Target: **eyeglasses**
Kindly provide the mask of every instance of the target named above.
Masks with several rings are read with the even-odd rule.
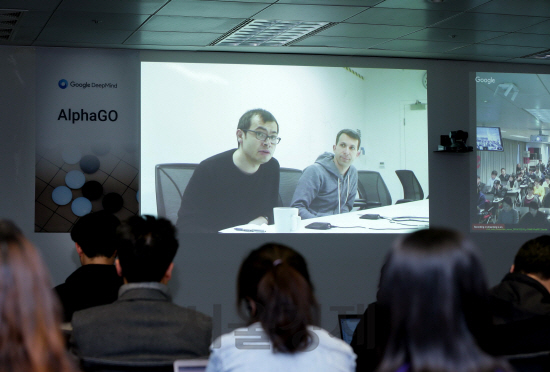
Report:
[[[245,132],[251,132],[255,133],[256,138],[261,141],[265,141],[267,139],[273,144],[279,144],[281,140],[281,138],[276,136],[277,135],[269,135],[269,137],[266,133],[258,131],[250,130],[242,130]]]

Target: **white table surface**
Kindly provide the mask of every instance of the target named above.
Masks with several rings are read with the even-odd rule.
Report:
[[[428,227],[428,221],[424,222],[424,218],[429,217],[429,199],[423,200],[357,211],[336,215],[314,218],[300,221],[300,228],[295,233],[405,233]],[[265,233],[276,233],[275,225],[244,225],[228,228],[220,231],[220,233],[261,233],[263,232],[241,231],[234,230],[237,228],[265,231]],[[314,222],[326,222],[339,227],[334,227],[328,230],[307,229],[305,226]],[[393,221],[389,219],[399,217],[421,217],[422,221]],[[378,214],[385,218],[376,220],[360,219],[359,217],[365,214]]]

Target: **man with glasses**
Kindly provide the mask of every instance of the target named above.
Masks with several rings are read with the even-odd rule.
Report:
[[[349,129],[343,129],[337,134],[336,143],[333,147],[334,153],[326,152],[319,156],[314,164],[305,168],[296,188],[291,206],[299,209],[299,214],[302,219],[306,219],[349,212],[353,207],[357,191],[357,170],[352,164],[356,157],[360,156],[360,134],[356,131]]]
[[[273,156],[277,145],[280,141],[278,123],[272,114],[262,109],[254,109],[243,114],[239,121],[236,133],[238,148],[220,153],[201,162],[194,172],[184,192],[178,216],[177,227],[179,232],[216,232],[226,228],[250,223],[258,225],[273,223],[273,208],[277,206],[279,183],[279,163]]]

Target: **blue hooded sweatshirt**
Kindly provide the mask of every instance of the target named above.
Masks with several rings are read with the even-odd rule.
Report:
[[[357,170],[352,164],[346,173],[343,177],[334,163],[334,153],[325,152],[317,158],[316,162],[304,170],[296,188],[291,206],[299,209],[299,214],[302,219],[306,219],[349,212],[353,207],[357,191]]]

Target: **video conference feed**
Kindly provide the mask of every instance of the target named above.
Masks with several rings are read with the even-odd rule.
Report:
[[[471,75],[471,81],[475,86],[475,116],[477,131],[477,180],[475,186],[472,181],[471,231],[489,231],[546,232],[550,227],[550,164],[548,136],[550,132],[550,74],[531,74],[479,72]],[[503,143],[498,146],[499,132]]]
[[[163,62],[141,62],[141,213],[166,217],[175,224],[179,232],[240,233],[277,232],[320,233],[399,233],[429,226],[428,194],[427,91],[423,84],[426,70],[380,69],[345,67],[330,67]],[[407,203],[395,204],[404,198],[404,188],[395,170],[408,170],[418,181],[425,195]],[[360,192],[362,171],[376,171],[388,191],[372,181]],[[252,109],[262,109],[273,116],[253,115],[244,131],[237,128],[242,115]],[[376,221],[359,218],[365,214],[380,215]],[[402,221],[403,216],[417,216],[421,221]],[[337,134],[342,130],[349,130],[339,137],[337,146]],[[274,211],[278,207],[295,209]],[[315,222],[317,228],[305,227]],[[302,172],[309,167],[308,175]]]
[[[476,146],[478,150],[485,151],[503,151],[502,140],[500,130],[500,128],[496,127],[477,127]]]

